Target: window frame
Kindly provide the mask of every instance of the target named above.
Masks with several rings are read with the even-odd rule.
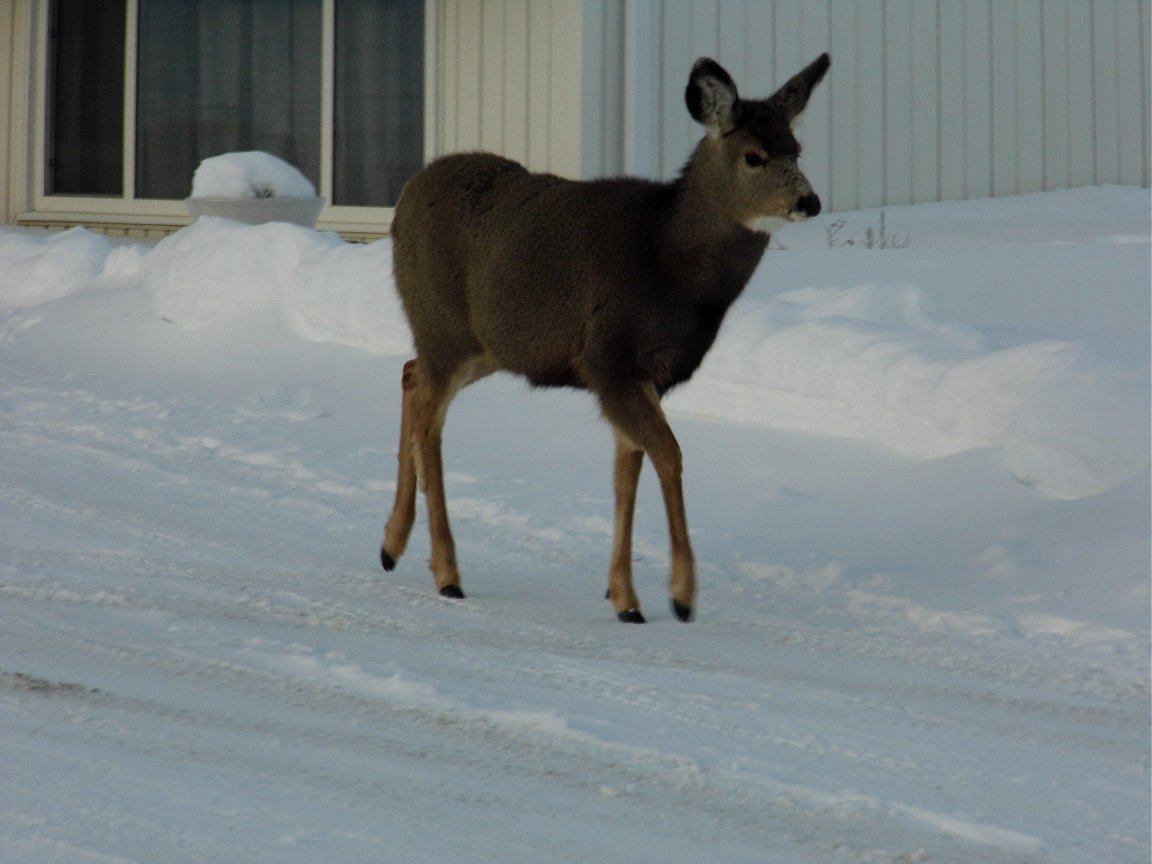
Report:
[[[139,0],[126,0],[125,28],[126,32],[123,125],[123,188],[121,196],[47,194],[51,89],[49,1],[36,4],[38,13],[35,23],[35,86],[31,201],[34,212],[20,214],[21,221],[44,221],[106,223],[175,228],[190,222],[183,199],[141,199],[135,197],[136,116]],[[317,226],[324,229],[367,234],[387,232],[395,208],[391,207],[333,205],[335,121],[335,0],[321,0],[321,159],[317,194],[327,200]],[[434,0],[424,0],[424,162],[435,156],[437,139],[435,100],[437,88],[439,4]]]

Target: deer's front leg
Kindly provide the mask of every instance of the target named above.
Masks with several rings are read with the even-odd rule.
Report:
[[[671,563],[669,582],[672,611],[679,621],[688,622],[693,618],[696,587],[694,556],[691,546],[682,486],[682,464],[679,446],[669,429],[668,433],[674,453],[652,458],[661,484],[669,525],[671,552]]]
[[[669,581],[672,609],[678,620],[686,622],[692,619],[696,588],[694,558],[690,542],[682,485],[682,457],[680,447],[665,418],[655,389],[648,383],[617,388],[601,393],[601,407],[608,420],[613,424],[619,439],[636,450],[642,450],[651,460],[659,478],[667,514],[670,539],[671,567]],[[622,506],[619,497],[620,485],[618,481],[617,520],[616,532],[618,544],[621,531],[620,516]],[[636,483],[633,479],[628,514],[629,538]],[[618,472],[620,463],[620,446],[618,442],[617,460]],[[639,468],[634,471],[638,479]]]

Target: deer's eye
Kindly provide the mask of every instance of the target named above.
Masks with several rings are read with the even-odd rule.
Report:
[[[767,159],[758,153],[750,151],[744,154],[744,160],[747,166],[751,168],[759,168],[765,166],[767,163]]]

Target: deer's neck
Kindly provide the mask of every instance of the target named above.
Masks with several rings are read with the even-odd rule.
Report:
[[[658,245],[661,269],[679,290],[691,296],[697,303],[727,308],[739,295],[755,270],[767,246],[768,235],[747,229],[724,208],[724,202],[698,188],[691,173],[686,173],[673,184],[673,204],[662,223]]]

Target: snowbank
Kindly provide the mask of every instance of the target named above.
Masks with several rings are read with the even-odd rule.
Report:
[[[307,197],[316,197],[315,187],[296,167],[270,154],[260,151],[249,151],[222,154],[204,159],[194,171],[191,198],[228,198]]]
[[[1110,346],[1042,337],[1040,329],[1006,340],[991,327],[938,320],[928,310],[976,288],[982,256],[964,259],[944,276],[944,252],[866,251],[793,250],[771,252],[744,296],[733,308],[715,346],[692,382],[668,397],[669,410],[739,422],[863,440],[915,459],[934,459],[978,448],[999,447],[1006,467],[1018,481],[1052,497],[1073,499],[1098,494],[1123,482],[1149,466],[1149,368],[1146,355],[1137,359],[1108,355]],[[351,346],[380,354],[408,354],[411,337],[391,284],[391,244],[350,245],[334,235],[282,224],[248,226],[206,217],[154,246],[111,248],[106,240],[79,229],[56,235],[0,234],[0,310],[15,310],[49,302],[91,284],[132,284],[152,294],[156,315],[189,332],[240,314],[272,312],[285,333],[299,339]],[[1068,280],[1068,266],[1042,242],[1006,250],[1013,257],[997,264],[996,277],[1015,288],[1018,302],[1041,304],[1060,332],[1078,332],[1075,311],[1060,312],[1059,298],[1094,289]],[[1113,234],[1078,247],[1089,266],[1105,249],[1124,284],[1148,282],[1148,230],[1146,225],[1117,246]],[[939,238],[948,215],[979,237],[982,214],[1003,212],[997,201],[905,208],[934,215],[927,220]],[[913,283],[892,279],[859,281],[864,263],[923,261]],[[1111,194],[1119,210],[1131,211],[1132,190],[1083,190],[1093,211]],[[1044,208],[1045,195],[1002,205],[1015,219]],[[1138,312],[1115,301],[1103,332]],[[1074,213],[1075,193],[1058,193],[1057,200]]]
[[[668,398],[669,408],[703,416],[870,441],[912,458],[937,458],[977,448],[1002,446],[1006,463],[1017,480],[1057,498],[1079,498],[1110,489],[1148,466],[1149,368],[1103,359],[1081,344],[1043,340],[1002,349],[991,348],[977,331],[932,321],[924,316],[924,291],[917,286],[864,284],[848,288],[810,288],[791,291],[769,301],[745,300],[736,306],[721,338],[690,385]]]
[[[47,234],[37,231],[20,231],[4,227],[0,232],[0,315],[13,310],[34,307],[68,295],[87,287],[101,274],[111,248],[105,237],[77,228],[55,234]]]
[[[391,281],[391,244],[385,241],[367,245],[346,243],[336,235],[279,223],[243,227],[228,220],[206,217],[160,242],[144,263],[139,278],[153,295],[158,314],[182,329],[195,330],[242,311],[274,310],[287,333],[303,340],[347,345],[383,354],[401,354],[411,351],[411,337]]]

